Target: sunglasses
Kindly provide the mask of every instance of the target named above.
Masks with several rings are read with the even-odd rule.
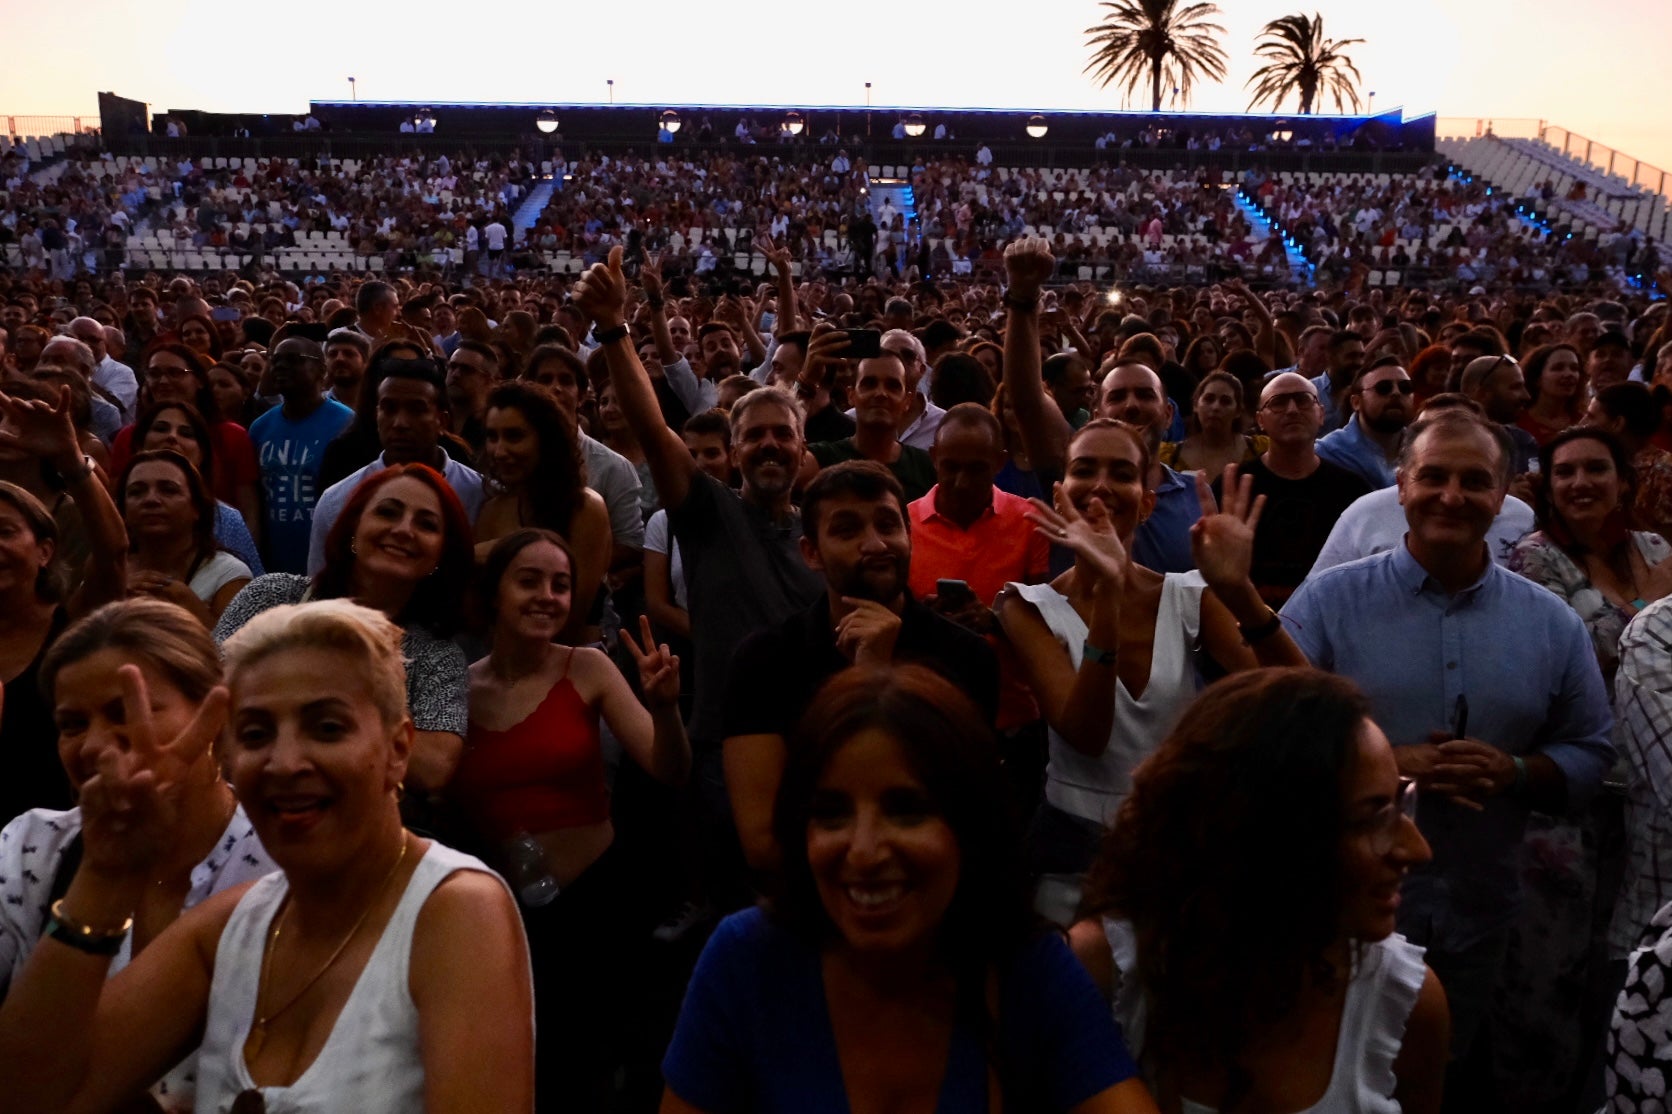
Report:
[[[1372,392],[1382,397],[1388,397],[1396,392],[1407,397],[1415,393],[1415,381],[1408,380],[1383,380],[1363,390]]]

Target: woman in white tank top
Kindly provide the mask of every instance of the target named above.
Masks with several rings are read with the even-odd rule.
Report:
[[[1148,445],[1141,431],[1124,423],[1100,418],[1085,425],[1069,442],[1067,471],[1055,494],[1055,510],[1037,502],[1031,518],[1054,542],[1075,552],[1075,566],[1047,585],[1010,585],[999,599],[998,614],[1048,723],[1048,762],[1044,801],[1028,835],[1030,868],[1039,882],[1038,911],[1059,924],[1070,923],[1079,897],[1079,881],[1095,853],[1098,837],[1128,789],[1132,770],[1163,738],[1201,686],[1194,656],[1198,646],[1227,673],[1267,665],[1303,665],[1305,660],[1250,581],[1253,531],[1264,500],[1250,498],[1251,480],[1237,481],[1232,467],[1225,472],[1226,507],[1218,510],[1205,477],[1195,477],[1204,514],[1191,533],[1198,572],[1162,575],[1130,560],[1136,527],[1155,509]]]
[[[208,746],[228,714],[227,690],[216,690],[193,721],[172,740],[155,737],[142,681],[124,700],[130,746],[107,754],[82,792],[84,860],[43,939],[0,1011],[0,1110],[112,1111],[200,1043],[196,1111],[283,1114],[530,1111],[533,1103],[532,1005],[526,944],[513,900],[503,883],[476,860],[404,831],[397,798],[415,733],[408,711],[400,631],[380,613],[341,599],[271,609],[250,622],[226,646],[231,713],[223,758],[235,791],[281,873],[214,897],[183,914],[120,974],[104,982],[110,956],[124,939],[143,879],[133,867],[163,827],[182,764]]]
[[[1368,704],[1351,682],[1311,669],[1260,670],[1220,682],[1203,693],[1137,774],[1087,882],[1086,917],[1070,930],[1071,944],[1103,989],[1163,1111],[1197,1114],[1233,1109],[1299,1114],[1438,1114],[1447,1057],[1449,1018],[1442,989],[1416,947],[1394,932],[1400,885],[1408,870],[1432,857],[1415,824],[1415,782],[1400,776],[1390,744],[1368,716]]]

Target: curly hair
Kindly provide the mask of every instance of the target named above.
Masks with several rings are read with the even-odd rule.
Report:
[[[1160,747],[1139,767],[1087,880],[1081,916],[1117,916],[1131,922],[1138,944],[1136,976],[1150,1009],[1142,1058],[1164,1101],[1187,1068],[1205,1065],[1225,1070],[1227,1083],[1217,1109],[1231,1112],[1245,1095],[1251,1078],[1244,1056],[1252,1041],[1293,1009],[1308,978],[1328,984],[1339,975],[1327,957],[1340,940],[1344,889],[1340,857],[1345,830],[1343,796],[1370,706],[1352,682],[1314,669],[1288,668],[1241,673],[1212,685],[1192,704]]]
[[[487,397],[487,410],[514,409],[520,413],[533,431],[537,442],[538,460],[524,487],[529,496],[526,502],[534,521],[527,524],[551,530],[567,538],[575,516],[583,505],[587,477],[579,439],[552,391],[531,380],[510,380],[494,385]],[[495,490],[501,494],[505,490],[495,480]]]

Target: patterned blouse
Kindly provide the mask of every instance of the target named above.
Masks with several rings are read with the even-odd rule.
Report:
[[[418,731],[446,732],[464,736],[468,730],[467,660],[458,645],[415,626],[404,629],[403,650],[407,667],[408,708]],[[305,575],[277,573],[256,578],[235,596],[222,615],[213,632],[217,644],[224,642],[256,615],[277,606],[305,602],[311,583]]]
[[[1586,572],[1541,530],[1530,534],[1517,543],[1507,562],[1509,568],[1560,596],[1581,618],[1590,634],[1599,664],[1611,691],[1619,660],[1618,646],[1621,634],[1637,612],[1613,604],[1591,582]],[[1646,564],[1653,567],[1672,555],[1672,548],[1659,535],[1635,531],[1631,536]]]

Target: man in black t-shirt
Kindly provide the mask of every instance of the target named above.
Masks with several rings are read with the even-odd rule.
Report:
[[[767,873],[776,867],[777,851],[772,834],[772,811],[785,760],[786,739],[823,682],[853,664],[884,666],[908,661],[928,666],[952,680],[993,722],[998,702],[998,668],[994,652],[984,639],[913,600],[908,591],[911,544],[908,505],[898,481],[877,462],[843,462],[821,472],[805,492],[801,551],[807,565],[823,577],[825,593],[807,609],[749,637],[738,650],[731,666],[724,707],[724,768],[734,821],[750,867]]]
[[[1299,373],[1287,372],[1275,376],[1262,390],[1258,418],[1260,428],[1270,439],[1270,447],[1258,459],[1240,465],[1237,474],[1254,476],[1253,493],[1266,500],[1255,533],[1252,578],[1265,602],[1278,609],[1306,577],[1341,513],[1370,488],[1361,478],[1318,457],[1314,442],[1323,424],[1324,412],[1314,383]],[[1222,478],[1216,478],[1214,488],[1216,499],[1222,494]]]
[[[923,497],[936,483],[935,467],[928,453],[897,441],[899,427],[911,404],[904,363],[895,355],[885,351],[880,356],[860,360],[853,398],[856,428],[851,437],[808,445],[811,462],[803,466],[803,480],[810,480],[817,470],[843,461],[870,460],[885,466],[901,484],[908,502]],[[847,345],[846,336],[840,330],[821,328],[814,331],[803,367],[803,374],[820,375],[828,365],[840,362],[840,355]]]

